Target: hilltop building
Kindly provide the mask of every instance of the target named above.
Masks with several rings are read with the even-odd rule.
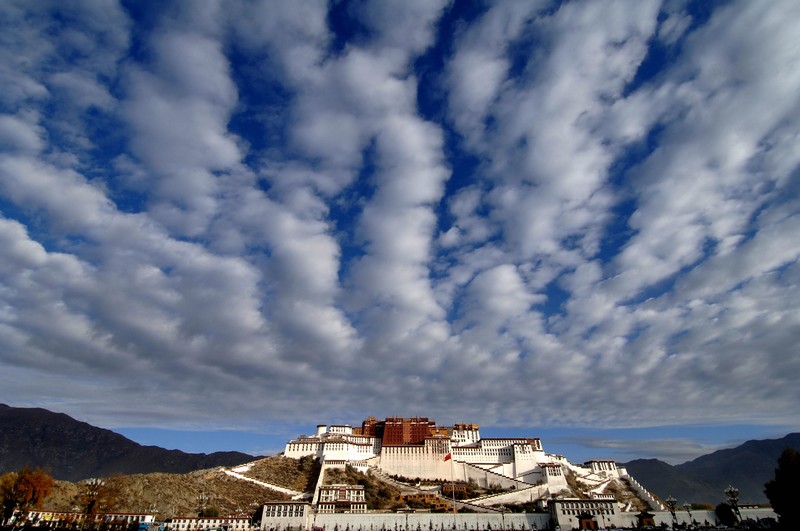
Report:
[[[319,458],[322,462],[341,461],[364,471],[372,467],[385,474],[412,478],[468,481],[472,479],[481,484],[498,484],[506,488],[524,489],[538,484],[551,493],[567,488],[564,472],[572,467],[562,456],[545,453],[539,438],[481,438],[478,424],[457,424],[447,427],[437,427],[435,422],[423,417],[404,418],[390,417],[382,421],[369,417],[357,428],[346,425],[319,425],[314,436],[302,436],[286,444],[284,455],[293,458],[312,456]],[[579,475],[592,474],[598,481],[621,477],[627,474],[610,461],[594,461]]]
[[[598,460],[579,465],[572,464],[560,455],[546,453],[538,437],[482,438],[478,424],[461,423],[450,426],[439,426],[427,417],[389,417],[384,420],[368,417],[360,426],[319,424],[313,436],[301,436],[286,443],[284,456],[294,458],[312,456],[321,460],[323,468],[351,466],[363,472],[372,471],[385,475],[412,479],[472,482],[484,487],[494,486],[506,492],[483,500],[470,500],[479,506],[573,497],[578,494],[593,501],[587,507],[599,507],[607,502],[616,503],[614,496],[605,492],[608,487],[614,492],[625,491],[636,503],[629,501],[617,507],[617,511],[647,508],[662,509],[661,504],[613,461]],[[568,481],[570,477],[580,481],[587,492],[576,493]],[[314,502],[318,502],[320,493],[315,493]]]

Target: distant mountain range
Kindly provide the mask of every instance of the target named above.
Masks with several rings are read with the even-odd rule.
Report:
[[[133,474],[157,472],[182,473],[220,466],[233,466],[255,460],[254,456],[238,452],[218,452],[210,454],[194,454],[141,445],[109,430],[95,427],[65,415],[38,408],[17,408],[0,404],[0,473],[19,469],[25,466],[46,468],[57,479],[72,481],[93,477],[105,477],[116,474]],[[724,489],[731,484],[740,490],[740,503],[765,503],[766,498],[763,492],[763,483],[773,478],[778,458],[786,447],[800,449],[800,433],[794,433],[780,439],[749,441],[735,448],[716,451],[680,465],[672,465],[656,459],[638,459],[625,464],[629,473],[646,488],[662,499],[672,495],[682,504],[686,502],[703,502],[715,504],[725,500]]]
[[[716,451],[679,465],[674,466],[656,459],[643,459],[631,461],[625,465],[629,473],[646,488],[664,500],[672,494],[682,505],[685,501],[694,502],[705,502],[715,504],[727,500],[723,490],[730,484],[740,490],[740,503],[767,503],[763,490],[765,482],[773,478],[779,456],[786,447],[800,449],[800,433],[793,433],[779,439],[759,440],[748,441],[735,448]]]
[[[152,446],[143,446],[109,430],[98,428],[65,415],[38,408],[17,408],[0,403],[0,473],[17,470],[26,466],[46,468],[55,479],[74,481],[94,477],[106,477],[116,474],[130,474],[155,472],[182,473],[219,466],[232,466],[255,460],[254,456],[238,452],[217,452],[210,454],[194,454]]]

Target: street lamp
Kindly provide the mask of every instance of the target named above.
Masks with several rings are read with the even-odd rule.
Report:
[[[736,518],[737,518],[737,522],[741,521],[741,517],[738,505],[739,494],[739,490],[731,485],[729,485],[724,492],[728,498],[728,502],[732,509]]]
[[[86,489],[86,503],[85,514],[81,524],[81,529],[83,529],[86,523],[86,521],[91,515],[92,521],[91,525],[93,526],[95,510],[96,510],[101,488],[105,483],[102,479],[97,478],[93,478],[85,481]]]
[[[677,500],[671,495],[664,501],[671,515],[672,519],[672,527],[674,530],[676,523],[676,516],[675,512],[677,504]]]
[[[206,507],[208,500],[209,502],[209,497],[206,493],[202,492],[196,497],[198,506],[198,517],[202,517]],[[199,526],[199,521],[198,524]]]
[[[693,522],[691,512],[691,505],[689,502],[685,502],[687,503],[684,503],[683,507],[686,511],[688,515],[690,525]]]
[[[104,484],[104,480],[96,478],[92,478],[86,482],[87,488],[87,497],[88,501],[87,508],[87,514],[93,514],[96,507],[98,497],[100,493],[100,489]]]

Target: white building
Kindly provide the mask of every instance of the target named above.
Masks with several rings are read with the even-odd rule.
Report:
[[[84,525],[88,521],[126,527],[133,523],[146,524],[150,524],[154,522],[154,515],[143,513],[100,513],[92,515],[87,515],[81,512],[59,511],[46,511],[35,510],[27,512],[27,520],[35,525],[41,525],[49,527],[57,526],[80,525]]]
[[[336,426],[318,425],[316,433],[313,437],[302,436],[287,443],[284,452],[285,456],[297,459],[306,456],[312,456],[324,460],[332,460],[362,461],[376,456],[380,453],[381,441],[376,437],[371,437],[353,434],[352,427],[346,425],[342,426]]]
[[[306,502],[268,502],[262,507],[261,531],[271,531],[285,529],[309,529],[310,525],[309,521],[312,507],[310,503]]]
[[[320,486],[317,507],[318,513],[366,513],[367,509],[364,486],[360,485],[353,485],[334,484]]]
[[[581,528],[581,520],[595,521],[595,528],[605,528],[609,525],[618,525],[617,515],[619,511],[615,500],[606,500],[560,499],[547,501],[547,507],[555,523],[563,529]]]
[[[656,499],[614,462],[609,460],[590,461],[582,465],[573,465],[564,456],[545,453],[539,438],[482,438],[476,424],[457,424],[448,428],[436,426],[425,418],[404,419],[392,417],[378,430],[380,422],[372,418],[359,428],[343,425],[318,425],[314,436],[302,436],[287,443],[284,455],[294,458],[312,456],[320,459],[324,466],[353,466],[362,471],[373,469],[384,474],[414,479],[474,482],[483,487],[498,486],[508,491],[501,496],[474,502],[487,505],[533,501],[539,499],[575,495],[566,478],[572,475],[588,488],[588,496],[593,503],[607,502],[611,497],[605,491],[613,482],[618,489],[629,490],[656,510],[661,509]]]
[[[249,518],[243,517],[176,517],[165,522],[165,529],[172,531],[248,531],[253,528]]]

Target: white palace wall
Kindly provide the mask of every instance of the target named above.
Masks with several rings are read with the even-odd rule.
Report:
[[[381,451],[378,466],[382,472],[391,475],[397,475],[412,479],[416,478],[425,479],[452,479],[452,460],[445,461],[445,457],[448,453],[449,444],[436,446],[429,444],[421,446],[384,446]]]
[[[302,437],[287,443],[284,452],[284,456],[296,459],[306,456],[312,456],[327,460],[343,460],[360,461],[369,459],[376,456],[380,451],[380,440],[376,438],[342,434],[331,437]]]
[[[438,513],[370,513],[366,514],[317,514],[310,524],[313,527],[322,528],[326,531],[344,531],[349,527],[350,531],[379,531],[383,530],[424,531],[452,531],[454,527],[458,530],[480,530],[491,529],[520,530],[545,529],[550,515],[543,513],[470,513],[466,514]]]
[[[297,518],[262,519],[261,531],[285,531],[290,528],[296,531],[316,529],[327,531],[382,531],[435,531],[506,530],[532,531],[547,529],[551,516],[550,512],[536,513],[421,513],[316,514],[308,511],[304,516]],[[636,513],[618,513],[612,516],[596,517],[597,523],[604,526],[627,527],[635,527],[637,522]],[[691,520],[685,511],[677,511],[676,517],[677,524],[687,524],[692,520],[701,524],[706,522],[715,526],[716,518],[713,511],[692,511]],[[770,509],[742,510],[742,518],[757,520],[768,518],[776,519],[776,514]],[[672,526],[672,517],[668,511],[653,512],[656,525]],[[563,530],[577,526],[577,517],[571,516],[565,517],[560,515],[555,517]]]

